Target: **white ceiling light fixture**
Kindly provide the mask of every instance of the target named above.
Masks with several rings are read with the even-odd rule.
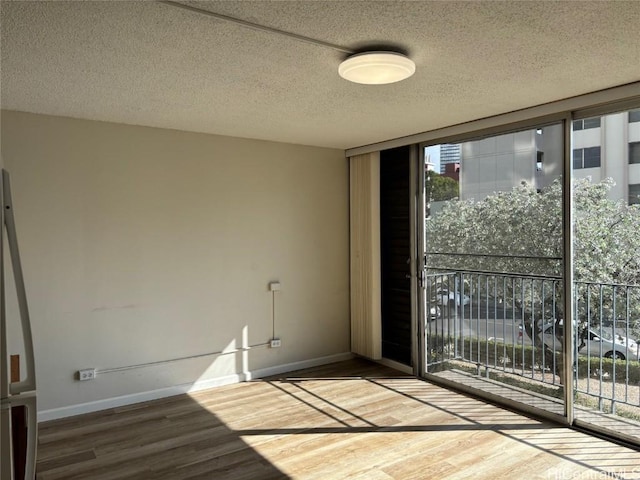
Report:
[[[415,63],[410,59],[404,55],[395,52],[381,51],[373,51],[356,54],[351,56],[345,60],[339,65],[338,72],[341,77],[354,83],[376,85],[389,84],[403,80],[413,75],[415,71]]]

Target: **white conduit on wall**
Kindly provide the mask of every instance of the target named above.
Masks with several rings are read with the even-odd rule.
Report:
[[[381,359],[381,286],[380,263],[380,220],[379,187],[379,151],[350,157],[350,257],[351,323],[351,352],[373,359]]]
[[[194,359],[211,356],[220,356],[242,352],[246,352],[252,349],[261,348],[265,348],[271,344],[267,342],[228,350],[211,352],[175,358],[170,359],[125,366],[100,369],[96,369],[96,374],[103,374],[112,373],[135,369],[156,366],[181,361]]]

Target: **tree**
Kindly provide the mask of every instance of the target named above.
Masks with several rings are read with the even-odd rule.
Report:
[[[561,272],[562,238],[561,185],[555,182],[547,190],[540,193],[525,183],[507,192],[500,192],[489,196],[482,201],[469,200],[448,202],[440,212],[426,220],[427,246],[427,264],[446,269],[457,269],[559,276]]]
[[[562,277],[563,228],[561,183],[556,181],[538,193],[531,185],[523,184],[507,192],[494,193],[481,201],[449,201],[440,212],[426,220],[427,264],[437,270],[465,270],[512,275],[509,282],[503,282],[494,289],[493,294],[513,299],[513,306],[523,310],[529,335],[539,336],[545,322],[552,320],[559,322],[563,318],[561,290],[557,279]],[[635,328],[640,316],[640,205],[627,205],[622,201],[613,201],[607,196],[614,182],[608,179],[598,183],[578,179],[573,185],[574,211],[574,296],[581,333],[585,331],[587,321],[590,325],[630,318]],[[483,294],[483,284],[467,287],[480,299]],[[519,295],[513,294],[517,287]]]
[[[585,180],[577,182],[574,188],[575,202],[574,264],[576,281],[632,285],[640,285],[640,234],[640,205],[627,205],[622,201],[613,201],[608,198],[608,193],[613,185],[611,178],[595,184]]]
[[[459,183],[454,179],[437,173],[433,171],[428,171],[426,178],[426,192],[428,201],[444,201],[453,199],[459,197]]]
[[[556,181],[538,193],[531,185],[523,184],[507,192],[498,192],[482,200],[451,201],[436,215],[426,220],[428,264],[450,269],[463,269],[540,275],[561,276],[563,231],[562,226],[562,190],[560,181]],[[614,183],[608,179],[597,184],[586,180],[576,180],[574,185],[574,264],[576,281],[615,284],[640,285],[640,205],[627,205],[622,201],[612,201],[607,195]]]

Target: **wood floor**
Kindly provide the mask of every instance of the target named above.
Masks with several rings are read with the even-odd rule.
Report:
[[[534,420],[433,385],[379,365],[359,359],[216,389],[40,424],[37,478],[42,480],[65,479],[235,479],[358,479],[377,480],[400,479],[605,479],[613,478],[640,479],[640,453],[566,428]]]

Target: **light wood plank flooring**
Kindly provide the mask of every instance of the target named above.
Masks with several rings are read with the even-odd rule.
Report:
[[[640,453],[566,428],[534,420],[363,360],[359,359],[259,380],[41,424],[37,472],[39,480],[70,479],[252,479],[358,479],[377,480],[400,479],[605,479],[613,478],[640,479]]]

